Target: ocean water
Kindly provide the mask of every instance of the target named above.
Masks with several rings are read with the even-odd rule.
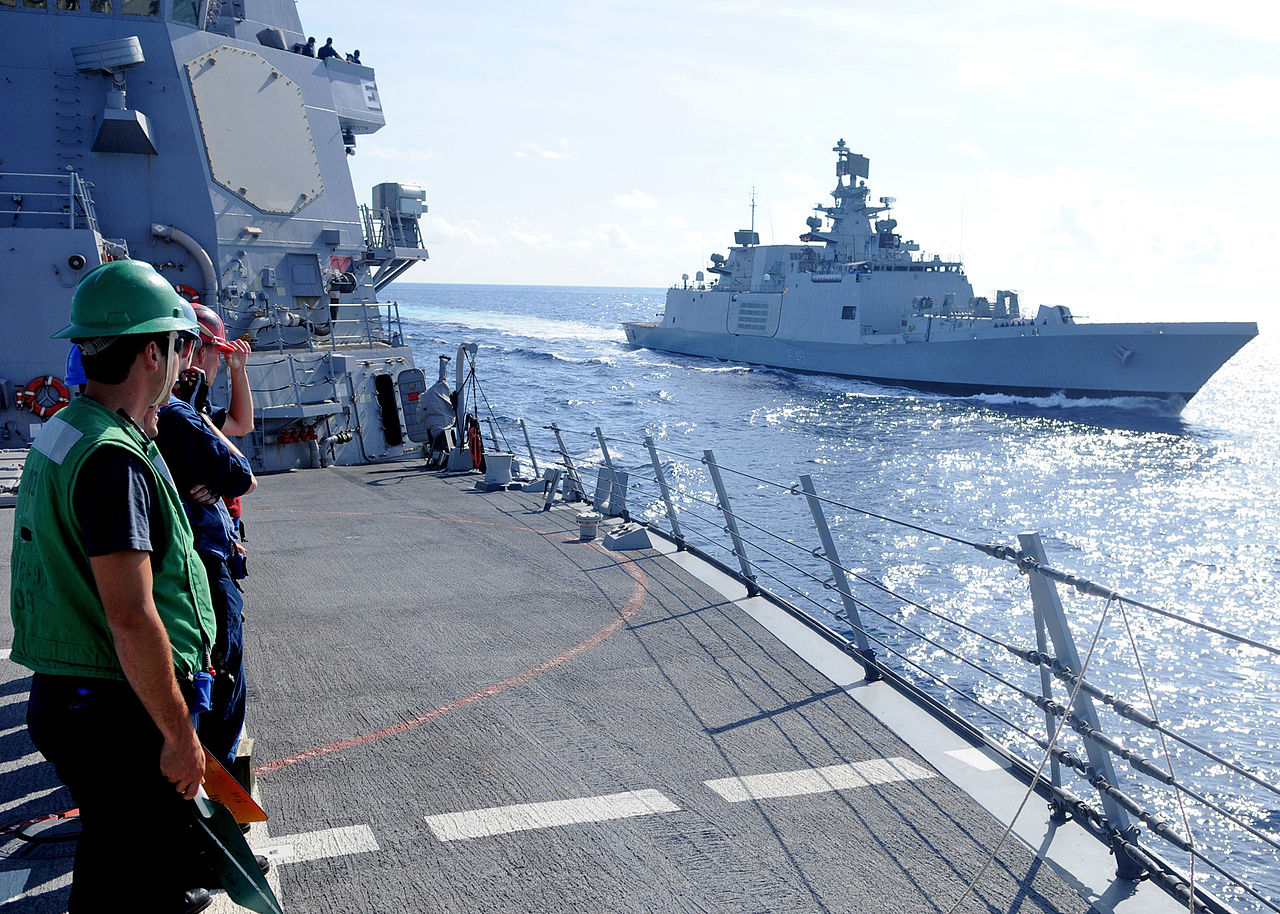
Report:
[[[1051,564],[1154,606],[1280,647],[1280,344],[1264,332],[1224,367],[1178,416],[1157,402],[1136,399],[1093,402],[987,396],[958,398],[627,348],[619,322],[652,318],[662,310],[664,289],[423,285],[392,285],[407,340],[431,380],[439,354],[455,354],[459,343],[476,342],[482,420],[491,414],[518,455],[524,442],[512,421],[524,417],[542,461],[555,441],[543,426],[559,424],[575,461],[600,462],[600,449],[590,431],[601,426],[614,463],[635,471],[634,512],[662,516],[642,436],[652,434],[677,495],[689,540],[732,564],[701,455],[712,448],[763,584],[847,634],[825,572],[810,553],[819,543],[805,501],[787,492],[802,473],[813,476],[845,566],[882,589],[855,579],[852,588],[878,655],[985,730],[1008,734],[975,700],[1043,739],[1044,716],[1006,687],[954,659],[956,654],[1037,693],[1039,674],[998,647],[923,609],[1018,646],[1035,647],[1035,634],[1026,577],[967,546],[860,514],[857,508],[971,541],[1016,545],[1019,531],[1040,532]],[[1088,679],[1158,717],[1175,733],[1280,784],[1280,659],[1156,614],[1059,589],[1080,653],[1089,657]],[[1099,710],[1105,729],[1258,832],[1280,841],[1280,797],[1185,747]],[[1179,832],[1190,830],[1203,853],[1280,905],[1278,851],[1194,801],[1141,785],[1118,763],[1121,785]],[[1269,909],[1196,862],[1195,875],[1241,911]],[[1043,754],[1028,737],[1009,740],[1034,765]],[[1065,783],[1077,796],[1090,797],[1091,787],[1068,770]],[[1185,871],[1188,855],[1163,845],[1160,852]],[[1067,731],[1061,744],[1083,755],[1079,738]]]

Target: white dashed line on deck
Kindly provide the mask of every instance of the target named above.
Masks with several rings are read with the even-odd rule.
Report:
[[[268,857],[275,866],[378,851],[379,847],[372,830],[367,824],[327,829],[270,839],[259,844],[255,843],[254,849]]]
[[[719,779],[704,782],[706,786],[717,793],[727,802],[735,803],[753,800],[813,794],[895,782],[935,778],[935,774],[905,759],[889,758],[794,771]]]
[[[522,831],[680,811],[679,807],[659,791],[650,789],[594,797],[533,803],[427,816],[426,822],[439,841],[451,841],[505,834]]]
[[[0,804],[0,815],[7,814],[12,810],[50,795],[63,788],[60,784],[59,785],[49,788],[32,792],[8,802]]]
[[[70,886],[72,879],[72,872],[66,872],[42,884],[20,891],[7,899],[0,895],[0,906],[24,900],[29,900]],[[18,870],[9,872],[18,874],[9,878],[14,879],[14,885],[20,879],[24,881],[30,874],[32,870]]]
[[[23,768],[45,762],[44,758],[38,751],[10,760],[0,762],[0,774],[10,774]]]

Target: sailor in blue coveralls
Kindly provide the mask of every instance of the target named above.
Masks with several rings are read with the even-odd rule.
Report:
[[[169,467],[195,536],[195,547],[205,567],[217,619],[217,635],[212,656],[215,675],[211,710],[200,714],[199,733],[202,742],[225,767],[233,764],[245,715],[246,686],[243,658],[242,618],[243,600],[227,564],[237,552],[234,526],[222,499],[251,493],[258,484],[244,455],[215,427],[189,403],[174,396],[160,409],[156,442]],[[190,369],[190,359],[179,368]]]

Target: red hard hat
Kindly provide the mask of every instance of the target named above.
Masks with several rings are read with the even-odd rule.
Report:
[[[193,304],[201,331],[201,340],[204,345],[212,344],[223,352],[232,352],[236,350],[229,344],[225,337],[225,328],[223,322],[216,312],[204,304]]]

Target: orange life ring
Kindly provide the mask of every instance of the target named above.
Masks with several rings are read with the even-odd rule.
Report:
[[[70,391],[62,380],[54,376],[41,376],[31,380],[20,394],[22,403],[35,415],[42,419],[48,418],[70,402]]]
[[[181,284],[174,284],[174,289],[191,303],[196,304],[201,303],[200,294],[193,288],[187,285]]]
[[[473,417],[467,416],[467,438],[473,469],[485,470],[484,459],[483,438],[477,421]]]

